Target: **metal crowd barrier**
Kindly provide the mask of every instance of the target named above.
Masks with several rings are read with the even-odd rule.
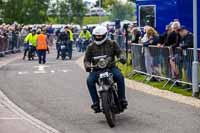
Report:
[[[192,71],[193,53],[193,49],[191,48],[184,50],[177,48],[173,50],[169,47],[165,47],[163,48],[155,46],[143,47],[142,44],[132,44],[131,46],[132,62],[133,72],[128,76],[134,76],[138,74],[138,73],[146,75],[145,76],[144,82],[148,77],[148,79],[155,78],[163,79],[167,80],[163,87],[164,87],[171,81],[173,81],[173,85],[169,88],[172,89],[174,85],[178,82],[180,83],[192,85]],[[198,49],[199,57],[200,55],[200,49]],[[199,68],[200,70],[200,65]],[[200,77],[200,72],[199,75]]]
[[[0,56],[5,56],[6,54],[15,53],[21,51],[22,45],[23,47],[24,37],[20,35],[15,36],[17,37],[16,38],[12,38],[14,37],[7,35],[9,36],[0,36]]]

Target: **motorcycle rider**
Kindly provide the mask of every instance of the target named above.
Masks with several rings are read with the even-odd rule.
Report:
[[[25,39],[25,43],[28,43],[29,45],[28,59],[30,62],[31,59],[34,60],[34,52],[36,52],[36,48],[37,38],[38,35],[36,34],[36,30],[37,29],[33,28],[31,33],[29,33]]]
[[[126,58],[123,54],[117,43],[108,39],[108,32],[106,27],[102,26],[97,26],[93,31],[92,35],[93,33],[94,42],[91,43],[88,47],[85,54],[84,61],[84,65],[87,72],[89,72],[89,75],[87,79],[87,84],[91,98],[93,103],[91,107],[95,112],[96,113],[101,112],[99,102],[99,100],[96,88],[96,84],[98,80],[98,75],[96,71],[91,72],[91,67],[92,65],[96,65],[92,60],[93,57],[107,55],[112,58],[112,61],[114,61],[116,56],[119,58],[121,63],[125,64],[126,62]],[[124,78],[120,71],[116,66],[114,63],[110,68],[111,71],[114,79],[117,84],[118,88],[118,93],[120,102],[123,108],[126,109],[128,104],[125,94],[125,85]]]
[[[73,52],[72,46],[74,41],[73,38],[73,33],[70,27],[71,26],[66,26],[65,29],[67,31],[69,35],[69,41],[70,39],[68,46],[69,44],[69,50],[70,60],[72,57],[72,50]]]
[[[57,58],[55,59],[59,59],[61,50],[61,43],[64,43],[66,46],[69,45],[70,37],[68,36],[70,36],[68,31],[66,29],[65,27],[65,29],[61,29],[60,33],[58,37],[57,44],[56,42],[57,54]]]
[[[83,43],[79,43],[79,52],[82,52],[80,51],[84,52],[89,44],[91,42],[89,42],[92,36],[90,32],[88,31],[86,27],[83,27],[83,29],[80,34],[79,37],[79,39],[83,41],[84,39],[84,42]]]

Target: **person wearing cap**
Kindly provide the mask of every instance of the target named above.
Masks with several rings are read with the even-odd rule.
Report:
[[[29,49],[28,58],[29,62],[31,59],[34,60],[34,52],[36,52],[36,48],[37,38],[38,35],[36,33],[36,29],[32,29],[31,33],[29,33],[25,39],[25,43],[28,43],[29,45]],[[25,54],[23,58],[24,60],[25,58]]]
[[[46,62],[46,52],[48,47],[47,44],[47,37],[44,33],[44,30],[41,30],[39,36],[38,34],[36,48],[38,52],[39,62],[39,64],[45,64]]]
[[[181,36],[180,45],[180,46],[182,49],[193,48],[193,34],[187,30],[188,29],[184,26],[181,26],[180,30],[179,31],[179,35]]]
[[[187,81],[191,83],[192,81],[192,73],[191,62],[191,58],[190,60],[191,55],[189,55],[189,53],[187,49],[188,48],[193,48],[193,34],[187,30],[188,29],[184,26],[181,26],[180,30],[179,31],[180,37],[181,35],[180,48],[182,49],[183,57],[183,66],[186,70],[186,75]],[[191,86],[187,86],[187,89],[191,89]]]
[[[80,51],[84,52],[89,44],[89,42],[92,36],[89,31],[88,31],[86,27],[83,27],[83,29],[79,35],[79,39],[83,41],[84,39],[84,42],[79,44],[79,52],[82,52]]]

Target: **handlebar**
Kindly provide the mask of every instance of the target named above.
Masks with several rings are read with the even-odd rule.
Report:
[[[88,67],[92,70],[91,71],[103,69],[98,67],[100,66],[96,65],[92,65],[94,66]],[[109,62],[106,68],[108,68],[114,64],[120,62],[119,58],[118,60],[114,61],[110,63]]]

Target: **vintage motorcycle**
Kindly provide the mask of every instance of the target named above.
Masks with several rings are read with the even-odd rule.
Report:
[[[91,67],[91,71],[94,71],[98,73],[98,76],[97,89],[101,105],[102,110],[104,114],[108,124],[111,128],[115,126],[115,115],[118,114],[119,114],[124,111],[118,97],[118,87],[113,78],[113,74],[110,71],[109,66],[117,62],[119,62],[119,60],[118,60],[114,62],[110,62],[111,58],[106,55],[104,56],[93,57],[93,60],[97,62],[97,65]]]

